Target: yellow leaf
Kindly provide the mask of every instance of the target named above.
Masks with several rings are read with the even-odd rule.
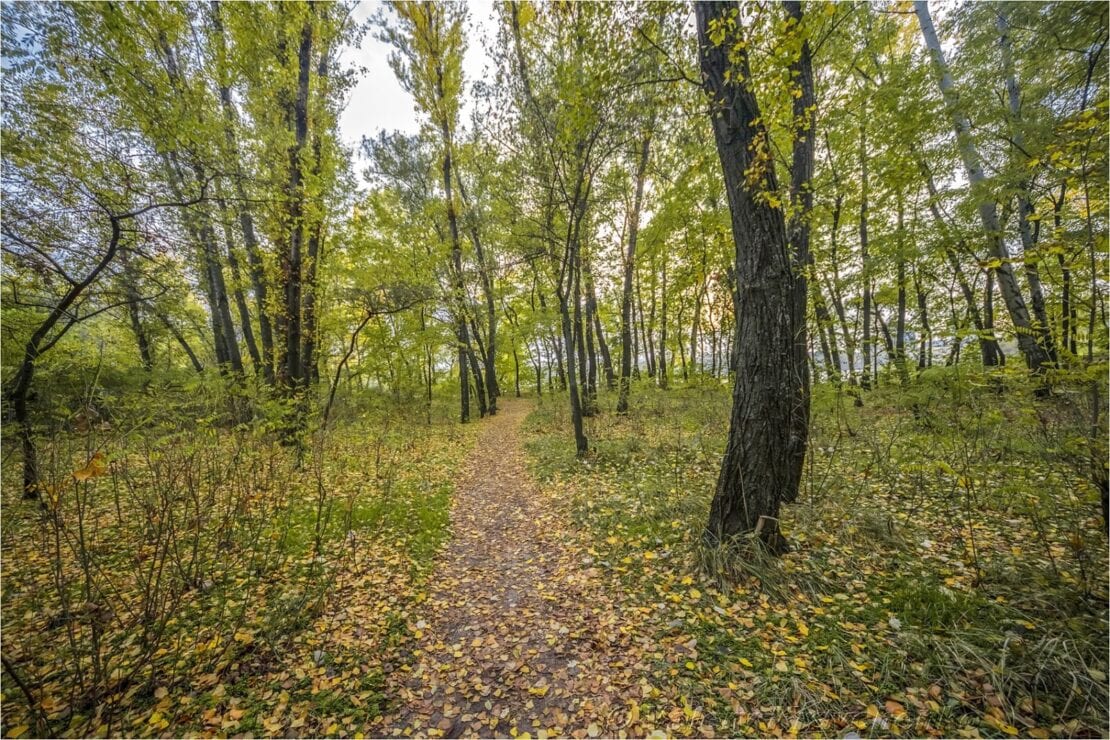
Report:
[[[690,590],[689,594],[691,599],[698,600],[701,596],[701,592],[696,588]]]
[[[1020,733],[1017,728],[992,715],[986,715],[985,718],[986,723],[1007,734],[1016,736]]]
[[[23,735],[28,731],[29,727],[26,725],[20,725],[9,729],[7,737],[11,738],[15,738],[19,737]]]
[[[742,665],[748,668],[752,668],[754,666],[753,665],[748,659],[744,658],[740,658],[739,661]]]
[[[796,623],[798,631],[803,637],[807,637],[809,635],[810,631],[807,625],[800,621]]]
[[[646,551],[643,555],[644,559],[647,560],[651,560],[655,558],[656,554],[652,551]]]
[[[102,452],[96,452],[84,467],[73,472],[73,476],[78,482],[83,482],[96,477],[100,477],[106,474],[106,463]]]

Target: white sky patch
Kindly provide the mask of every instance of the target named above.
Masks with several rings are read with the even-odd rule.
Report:
[[[350,93],[347,105],[339,119],[340,136],[345,144],[353,148],[357,155],[363,136],[375,136],[380,131],[401,131],[407,134],[416,134],[420,129],[423,117],[416,111],[412,97],[402,88],[389,64],[390,45],[378,39],[376,29],[372,28],[363,37],[360,47],[345,47],[339,60],[346,65],[355,65],[362,68],[358,81]],[[484,45],[491,42],[496,33],[497,15],[492,0],[468,0],[469,16],[466,26],[467,49],[463,64],[466,91],[463,97],[463,108],[460,123],[468,122],[474,105],[470,92],[471,85],[492,72],[492,61]],[[362,0],[352,14],[357,23],[364,23],[385,6],[379,0]],[[364,169],[356,163],[356,173]]]

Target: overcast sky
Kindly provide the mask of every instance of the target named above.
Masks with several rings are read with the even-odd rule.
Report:
[[[381,130],[398,130],[412,134],[419,130],[421,120],[415,111],[412,97],[402,88],[388,62],[390,46],[376,38],[376,30],[372,28],[363,38],[360,48],[346,48],[342,57],[343,64],[363,66],[358,83],[351,92],[348,104],[338,121],[343,142],[357,150],[363,136],[372,136]],[[493,35],[496,25],[496,10],[491,0],[468,0],[469,19],[465,29],[468,45],[463,67],[467,89],[464,99],[464,114],[460,120],[469,121],[470,87],[476,80],[482,79],[489,66],[489,59],[484,46]],[[375,0],[362,0],[354,12],[354,16],[360,24],[375,14],[384,4]]]

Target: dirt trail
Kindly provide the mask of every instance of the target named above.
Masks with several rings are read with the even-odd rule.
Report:
[[[509,400],[496,417],[481,421],[480,437],[458,482],[452,508],[452,539],[441,554],[428,586],[428,597],[412,618],[419,638],[411,672],[397,671],[388,680],[394,711],[382,718],[376,729],[383,735],[448,736],[508,736],[514,732],[538,735],[617,736],[629,721],[627,697],[638,690],[646,665],[629,665],[629,628],[567,522],[547,502],[526,469],[521,426],[531,407],[527,402]]]

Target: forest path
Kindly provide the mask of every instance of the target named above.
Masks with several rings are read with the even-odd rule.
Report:
[[[507,736],[528,732],[534,738],[555,735],[582,737],[616,736],[629,722],[630,696],[640,697],[640,679],[648,671],[629,644],[635,635],[571,527],[543,495],[526,468],[521,426],[532,405],[520,400],[504,400],[497,416],[483,420],[477,444],[462,472],[452,504],[452,538],[441,554],[428,584],[428,596],[410,618],[418,638],[411,671],[395,671],[386,681],[393,708],[375,726],[376,734],[432,737]]]

